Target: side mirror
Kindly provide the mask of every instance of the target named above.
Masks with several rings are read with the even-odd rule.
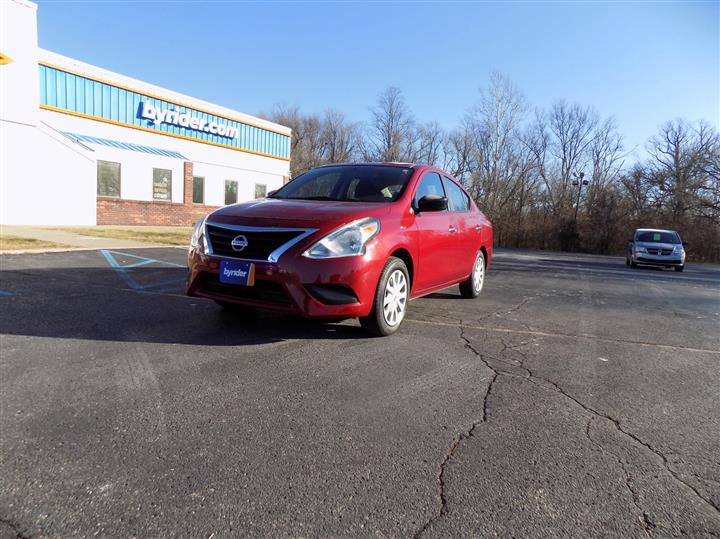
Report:
[[[419,200],[417,204],[417,210],[420,212],[435,212],[447,210],[448,206],[447,198],[437,195],[426,195]]]
[[[682,243],[683,247],[687,247],[688,246],[688,242],[686,241],[682,241]]]

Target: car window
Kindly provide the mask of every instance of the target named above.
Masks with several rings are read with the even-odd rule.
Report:
[[[301,182],[294,185],[295,189],[293,189],[291,198],[331,198],[341,174],[338,171],[329,170],[316,176],[313,181]]]
[[[676,244],[681,242],[677,234],[673,232],[647,231],[637,232],[636,241],[650,243],[665,243]]]
[[[353,166],[345,165],[343,166],[332,166],[316,168],[294,179],[275,193],[272,198],[322,200],[364,202],[393,202],[399,198],[412,174],[412,168],[382,165],[359,165]]]
[[[443,177],[445,188],[448,194],[449,210],[457,212],[465,212],[470,210],[470,200],[466,193],[454,182],[447,177]]]
[[[419,200],[425,196],[432,195],[445,196],[445,193],[440,175],[434,172],[427,172],[422,178],[416,192],[414,199],[414,206],[416,207]]]

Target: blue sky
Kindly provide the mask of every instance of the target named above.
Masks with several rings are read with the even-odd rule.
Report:
[[[378,93],[389,85],[399,86],[419,122],[436,120],[446,128],[453,128],[478,97],[478,88],[486,84],[490,71],[497,70],[510,77],[522,90],[533,107],[546,107],[559,98],[595,107],[603,116],[614,116],[629,148],[640,148],[662,123],[673,118],[702,119],[720,128],[720,2],[553,2],[362,3],[296,2],[91,2],[39,1],[39,46],[71,57],[250,114],[271,110],[274,104],[300,105],[304,111],[338,108],[355,121],[364,121]]]

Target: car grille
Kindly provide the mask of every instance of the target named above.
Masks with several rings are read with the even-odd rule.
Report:
[[[207,233],[213,255],[252,260],[268,260],[272,252],[281,247],[306,232],[302,229],[273,231],[272,229],[266,230],[251,230],[233,229],[207,223]],[[231,245],[232,240],[241,235],[247,239],[247,246],[240,251],[236,251]]]
[[[217,274],[203,273],[199,280],[198,291],[217,295],[281,305],[290,305],[291,301],[284,288],[278,283],[271,281],[256,280],[253,286],[244,286],[221,283]]]
[[[648,254],[655,255],[665,255],[665,256],[669,255],[673,253],[673,249],[650,248],[647,248],[647,249]]]

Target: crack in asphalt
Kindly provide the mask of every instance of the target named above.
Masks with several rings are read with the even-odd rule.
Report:
[[[618,344],[637,345],[665,349],[704,353],[716,355],[720,355],[720,350],[714,349],[686,347],[682,346],[625,339],[616,339],[596,335],[586,334],[553,333],[535,330],[526,330],[474,325],[463,325],[467,329],[471,329],[492,332],[511,334],[519,334],[539,337],[585,339]],[[457,324],[435,321],[406,318],[405,322],[451,327],[458,327]]]
[[[495,317],[503,318],[508,315],[517,312],[525,306],[530,301],[537,298],[537,296],[524,296],[522,300],[516,305],[507,310],[503,311],[494,311],[489,313],[482,316],[477,319],[479,322]],[[528,328],[527,324],[517,321],[522,325]]]
[[[651,537],[654,529],[659,526],[655,524],[641,505],[639,496],[632,485],[632,478],[623,460],[616,454],[603,446],[592,438],[590,434],[590,430],[593,419],[593,416],[590,416],[586,425],[585,434],[590,442],[600,449],[601,452],[610,454],[617,460],[625,476],[625,485],[631,496],[634,505],[640,513],[639,521],[645,535]]]
[[[604,419],[610,421],[617,430],[657,456],[661,461],[663,466],[676,481],[686,487],[694,493],[696,497],[712,508],[716,512],[720,515],[720,507],[711,500],[703,495],[693,486],[680,477],[679,473],[671,467],[669,460],[665,454],[648,442],[641,439],[638,435],[625,429],[619,420],[592,407],[582,402],[568,393],[556,383],[548,379],[538,376],[523,364],[522,367],[528,374],[527,380],[541,387],[545,384],[551,385],[552,389],[575,403],[586,411],[596,416]],[[500,373],[509,376],[514,376],[509,373]]]
[[[472,437],[476,428],[481,424],[487,421],[487,402],[499,374],[496,370],[491,367],[480,353],[473,347],[471,342],[464,335],[464,329],[461,324],[460,329],[461,333],[460,337],[465,341],[465,347],[469,349],[493,372],[483,396],[482,403],[482,414],[480,420],[473,422],[470,428],[455,436],[440,465],[437,480],[439,487],[439,508],[423,525],[414,535],[414,539],[421,537],[429,528],[434,522],[444,517],[447,512],[447,499],[445,495],[445,472],[446,466],[463,440]]]
[[[584,404],[576,398],[566,392],[556,383],[541,377],[536,376],[530,370],[526,368],[530,374],[529,380],[537,384],[536,380],[547,383],[556,391],[575,403],[588,412],[596,416],[610,421],[615,428],[620,432],[648,450],[660,459],[663,466],[676,481],[687,488],[698,498],[720,515],[720,507],[711,500],[698,491],[698,489],[681,478],[678,472],[671,467],[667,456],[651,444],[643,440],[637,435],[625,429],[619,420],[607,414],[601,412],[588,405]]]
[[[556,392],[573,402],[591,415],[586,428],[586,435],[593,444],[616,457],[622,468],[626,478],[625,484],[631,494],[634,506],[641,512],[639,524],[645,534],[650,537],[652,531],[659,527],[639,504],[639,498],[631,484],[630,476],[622,460],[613,453],[605,449],[589,436],[589,426],[594,416],[610,422],[616,430],[644,448],[660,459],[662,465],[676,482],[686,487],[700,500],[720,515],[720,507],[680,477],[677,471],[672,468],[666,455],[649,443],[643,440],[637,435],[625,429],[619,420],[584,403],[568,393],[555,382],[537,375],[524,364],[528,356],[517,348],[529,343],[523,343],[513,346],[508,345],[501,337],[502,346],[501,355],[509,349],[519,353],[524,359],[518,363],[483,354],[476,348],[465,334],[465,329],[481,329],[464,325],[462,319],[459,324],[454,325],[460,329],[460,337],[466,348],[473,352],[493,374],[482,400],[482,415],[480,420],[473,423],[469,429],[462,432],[454,438],[440,465],[438,476],[439,494],[439,508],[428,520],[413,537],[417,539],[425,533],[432,524],[444,517],[447,513],[447,504],[445,474],[446,466],[463,440],[472,437],[477,427],[487,421],[487,402],[495,383],[500,376],[504,376],[528,381],[543,389]],[[492,365],[489,360],[524,370],[526,374],[522,376],[506,371]]]

